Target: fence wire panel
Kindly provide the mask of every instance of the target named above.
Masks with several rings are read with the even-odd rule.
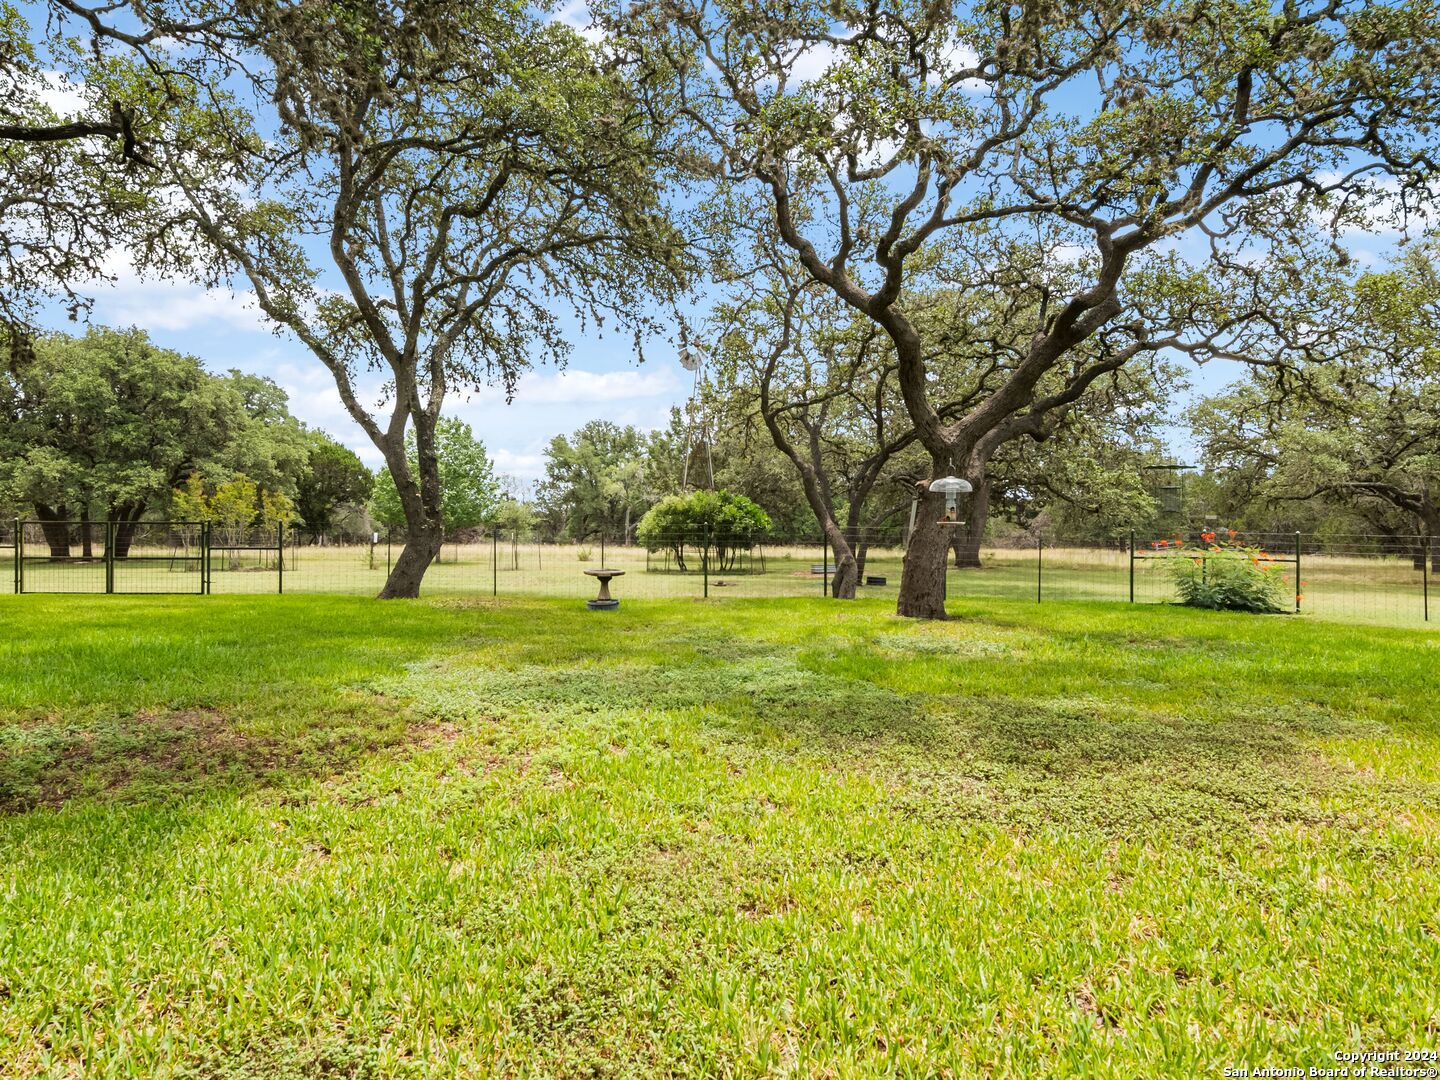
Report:
[[[208,591],[215,594],[272,594],[289,590],[284,554],[291,541],[281,529],[258,529],[243,527],[228,527],[212,523],[207,558]]]
[[[27,522],[19,524],[17,555],[17,590],[29,593],[104,593],[108,592],[107,526],[102,522],[54,521]]]
[[[1176,576],[1227,557],[1210,546],[1264,563],[1286,608],[1308,618],[1402,626],[1440,626],[1440,596],[1430,597],[1440,573],[1440,546],[1426,537],[1247,534],[1197,527],[1165,536],[1117,533],[1106,538],[1018,535],[1005,543],[972,546],[958,534],[947,556],[947,595],[953,599],[1000,598],[1033,602],[1092,601],[1168,604],[1180,602]],[[174,522],[139,523],[26,521],[0,523],[0,558],[9,557],[15,592],[273,594],[281,592],[377,595],[405,547],[399,530],[357,538],[316,535],[286,528],[256,529]],[[598,536],[571,542],[544,541],[514,530],[476,530],[446,541],[420,585],[424,596],[559,597],[578,601],[597,599],[602,569],[617,600],[720,599],[735,597],[822,597],[836,593],[837,554],[821,537],[741,537],[701,529],[671,533],[639,543]],[[846,530],[846,543],[856,566],[855,596],[894,600],[899,593],[905,552],[899,528]]]
[[[1427,621],[1440,621],[1440,613],[1432,610],[1435,571],[1440,568],[1440,547],[1422,537],[1339,536],[1313,542],[1302,537],[1300,569],[1302,611],[1315,616],[1339,621],[1393,625],[1423,625]]]
[[[588,599],[598,594],[597,570],[619,570],[612,578],[611,591],[616,598],[652,599],[739,596],[776,596],[823,595],[827,574],[819,540],[794,545],[689,532],[656,538],[649,546],[598,538],[567,542],[543,541],[506,531],[445,543],[423,578],[422,595],[545,596]],[[287,544],[284,574],[286,592],[377,594],[405,546],[399,534],[381,534],[372,543],[339,543],[327,537],[308,536]],[[899,552],[888,558],[880,554],[892,586],[898,581]],[[223,591],[219,573],[214,574],[215,591]]]
[[[1129,601],[1129,544],[1121,541],[1093,541],[1047,536],[1037,542],[1036,562],[1037,594],[1042,600]]]
[[[15,591],[31,593],[100,593],[201,594],[204,590],[203,561],[203,526],[197,523],[141,522],[22,521],[14,531],[16,542],[12,548]]]
[[[198,594],[204,592],[203,527],[200,523],[143,522],[136,524],[114,524],[109,529],[115,551],[111,571],[111,592],[131,594]]]
[[[0,560],[5,561],[10,568],[13,591],[18,594],[21,590],[20,585],[19,572],[20,568],[17,556],[16,541],[19,523],[13,522],[0,522]]]

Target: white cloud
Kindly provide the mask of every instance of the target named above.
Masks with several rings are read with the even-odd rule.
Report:
[[[67,118],[83,111],[89,106],[84,93],[84,83],[73,83],[65,73],[58,70],[50,70],[43,73],[43,84],[37,95],[40,101],[51,109],[58,117]]]
[[[1049,253],[1053,261],[1066,265],[1075,266],[1088,257],[1094,254],[1094,248],[1084,245],[1067,243],[1058,245],[1052,249]]]
[[[545,458],[542,452],[517,452],[504,448],[497,448],[490,452],[497,474],[512,476],[523,483],[533,482],[542,478],[545,471]]]
[[[673,394],[681,386],[673,369],[656,368],[649,371],[627,370],[600,372],[571,369],[552,374],[533,374],[522,378],[519,389],[525,400],[540,403],[578,403],[624,401],[636,398],[655,397]]]
[[[269,324],[255,306],[255,297],[252,291],[233,292],[228,289],[208,289],[189,283],[141,277],[125,254],[116,252],[106,259],[102,269],[114,281],[97,285],[94,290],[99,321],[124,325],[137,325],[149,330],[180,331],[216,326],[236,330],[269,330]]]
[[[974,68],[978,62],[979,58],[975,50],[965,43],[957,41],[951,44],[939,57],[935,68],[928,77],[928,82],[932,85],[937,85],[961,71]],[[985,94],[990,93],[990,85],[982,79],[971,78],[960,81],[958,89],[968,93]]]
[[[518,381],[514,398],[515,404],[578,405],[675,395],[683,386],[673,368],[653,368],[646,371],[627,369],[603,372],[574,369],[550,372],[533,371],[522,375]],[[490,386],[461,397],[465,400],[477,405],[504,401],[503,387]]]
[[[803,84],[819,78],[824,75],[840,56],[838,50],[828,42],[806,43],[794,54],[789,67],[788,77],[790,82]]]
[[[594,45],[606,39],[607,33],[602,27],[595,25],[587,0],[568,0],[553,13],[552,21],[568,26],[575,30],[585,39]]]
[[[452,392],[447,399],[444,413],[466,421],[486,445],[498,471],[529,483],[544,474],[543,448],[553,435],[571,432],[590,419],[605,419],[623,426],[631,423],[644,430],[665,426],[670,406],[685,389],[674,370],[648,370],[533,372],[521,377],[513,402],[506,404],[501,387],[488,387],[472,393]],[[329,371],[315,361],[278,359],[261,354],[243,368],[266,370],[288,394],[291,411],[309,425],[320,428],[356,452],[370,468],[384,464],[380,454],[342,404]],[[383,415],[389,403],[382,401],[383,380],[371,375],[357,389],[358,397],[377,415]]]
[[[1392,176],[1372,175],[1361,180],[1367,189],[1363,194],[1351,197],[1348,208],[1352,213],[1358,210],[1358,219],[1345,220],[1340,230],[1340,236],[1349,239],[1368,237],[1372,238],[1397,239],[1403,234],[1405,225],[1401,213],[1401,187],[1398,179]],[[1440,218],[1440,207],[1424,203],[1410,208],[1421,220],[1411,219],[1408,224],[1412,231]],[[1341,181],[1344,175],[1336,172],[1322,172],[1314,178],[1321,184],[1332,185]],[[1327,228],[1332,224],[1332,216],[1317,209],[1312,214],[1316,223]],[[1335,195],[1337,200],[1344,196]]]
[[[384,459],[342,404],[331,373],[289,335],[277,336],[268,320],[256,309],[253,294],[140,277],[123,253],[116,253],[105,267],[115,282],[95,286],[95,323],[138,326],[151,332],[160,344],[199,356],[217,373],[233,368],[271,376],[287,394],[291,413],[354,450],[370,469],[380,468]],[[602,419],[647,429],[665,425],[670,406],[685,398],[691,378],[672,362],[594,370],[580,367],[529,371],[520,377],[512,403],[505,402],[503,386],[487,386],[472,392],[451,391],[444,412],[467,421],[486,444],[499,470],[527,483],[544,475],[543,446],[556,434],[571,432],[589,420]],[[383,418],[388,412],[383,372],[365,372],[359,379],[356,396],[373,415]],[[586,344],[582,336],[576,346],[596,349],[591,362],[605,366],[615,362],[601,343]]]

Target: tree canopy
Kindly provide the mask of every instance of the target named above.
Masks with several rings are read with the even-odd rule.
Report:
[[[0,488],[11,502],[29,504],[41,520],[104,519],[132,525],[194,472],[220,482],[242,473],[276,491],[292,490],[304,434],[285,408],[284,394],[270,381],[236,373],[226,378],[209,374],[198,359],[155,346],[141,330],[114,330],[95,327],[79,339],[57,334],[38,337],[29,356],[14,361],[0,377]]]
[[[1433,118],[1440,25],[1432,0],[1369,5],[1316,0],[1275,8],[1234,3],[1137,4],[1129,0],[1030,8],[964,3],[927,6],[780,0],[760,18],[741,0],[678,0],[608,8],[607,23],[637,64],[654,71],[652,104],[685,128],[696,169],[720,188],[720,217],[771,233],[812,281],[885,331],[896,354],[900,393],[935,475],[953,468],[977,480],[997,446],[1021,434],[1044,434],[1053,414],[1136,356],[1163,349],[1244,359],[1278,336],[1296,350],[1323,346],[1330,328],[1306,318],[1304,291],[1274,288],[1326,254],[1324,229],[1392,213],[1398,218],[1434,196]],[[991,351],[996,376],[968,409],[948,417],[930,377],[932,338],[915,315],[915,296],[946,288],[994,296],[994,305],[1023,311],[1006,348]],[[926,526],[910,544],[899,603],[901,614],[943,617],[944,530]],[[1282,318],[1281,297],[1297,309]]]
[[[240,164],[174,156],[163,163],[185,222],[202,236],[214,275],[249,284],[263,313],[297,337],[332,374],[346,409],[384,456],[406,523],[407,541],[381,596],[415,595],[444,528],[436,441],[442,408],[453,389],[498,383],[512,392],[518,373],[540,356],[563,359],[567,348],[559,313],[566,308],[643,333],[654,329],[641,298],[669,295],[682,272],[681,244],[662,207],[654,174],[665,165],[665,135],[635,99],[628,73],[570,28],[531,6],[416,0],[385,7],[277,4],[248,0],[236,12],[256,50],[256,101],[274,101],[273,114],[225,113],[249,152]],[[387,400],[372,412],[360,379],[378,369],[387,379]]]
[[[312,533],[323,535],[335,527],[337,514],[346,508],[362,506],[369,500],[375,483],[375,477],[355,453],[320,431],[309,431],[307,435],[307,452],[306,467],[296,483],[295,504],[297,512],[306,529]]]
[[[80,0],[45,0],[33,6],[0,8],[0,323],[11,351],[25,351],[38,305],[59,296],[74,318],[90,307],[89,288],[131,263],[138,269],[181,268],[189,264],[194,236],[163,196],[162,158],[191,160],[233,158],[237,147],[223,121],[224,82],[240,39],[231,13],[204,0],[141,4],[85,3]]]
[[[621,427],[608,421],[598,420],[586,423],[570,436],[556,435],[545,450],[545,476],[537,490],[538,509],[550,517],[559,534],[581,541],[596,534],[629,539],[632,518],[637,521],[654,499],[646,470],[647,438],[633,426]]]
[[[1325,317],[1340,329],[1341,343],[1334,356],[1321,363],[1277,353],[1242,382],[1195,405],[1190,417],[1209,467],[1228,471],[1241,480],[1248,497],[1273,504],[1315,499],[1397,512],[1403,522],[1386,524],[1382,517],[1371,516],[1372,527],[1430,537],[1440,536],[1440,351],[1433,334],[1440,321],[1440,244],[1433,240],[1407,249],[1390,266],[1334,282],[1333,304]]]

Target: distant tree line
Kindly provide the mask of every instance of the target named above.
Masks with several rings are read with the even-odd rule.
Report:
[[[0,505],[12,516],[39,520],[52,555],[69,555],[76,524],[83,555],[90,553],[95,522],[115,522],[115,554],[126,555],[139,522],[160,517],[221,521],[231,528],[292,522],[319,533],[333,527],[338,516],[366,504],[374,478],[356,455],[320,431],[308,429],[289,413],[285,391],[269,379],[237,371],[216,376],[197,358],[154,345],[142,331],[93,328],[82,336],[40,335],[0,373]]]

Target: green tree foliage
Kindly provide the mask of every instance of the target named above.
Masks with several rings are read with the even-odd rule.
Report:
[[[455,418],[441,418],[436,426],[434,446],[437,457],[439,478],[444,493],[443,524],[447,533],[480,525],[490,520],[498,503],[499,487],[483,443],[476,439],[469,425]],[[387,467],[383,467],[375,481],[370,505],[372,515],[379,524],[402,528],[406,522],[404,507]],[[407,448],[412,461],[417,453],[413,433]]]
[[[349,507],[363,506],[370,497],[375,483],[375,477],[355,453],[320,431],[307,431],[308,450],[306,466],[296,483],[295,507],[306,529],[315,534],[324,534],[333,528],[337,514]]]
[[[684,409],[672,407],[667,426],[651,431],[645,439],[646,478],[654,499],[710,485],[712,471],[715,487],[743,495],[764,509],[780,537],[809,539],[818,536],[816,521],[790,463],[774,446],[761,421],[748,399],[712,382],[702,386],[698,401],[688,402]]]
[[[289,496],[306,467],[304,430],[288,412],[284,392],[271,380],[234,371],[224,377],[208,374],[198,359],[155,346],[142,331],[93,328],[80,338],[52,334],[37,339],[27,355],[15,359],[0,379],[0,488],[8,501],[24,504],[42,521],[109,520],[118,523],[117,552],[125,553],[136,522],[157,509],[192,472],[212,486],[235,476],[248,476],[262,492]],[[57,526],[47,531],[54,554],[64,554],[64,530]]]
[[[294,504],[286,494],[264,489],[248,476],[236,475],[216,485],[212,491],[207,492],[198,474],[191,474],[185,485],[172,492],[172,507],[177,517],[187,523],[184,532],[187,544],[193,542],[195,530],[194,523],[210,523],[215,534],[212,542],[223,549],[228,547],[231,568],[238,568],[242,562],[238,548],[250,539],[251,530],[258,527],[274,537],[281,526],[290,526],[298,518]]]
[[[29,504],[42,522],[96,517],[121,523],[116,549],[124,553],[135,522],[193,471],[227,473],[226,459],[247,458],[246,442],[270,442],[272,433],[247,413],[245,399],[233,381],[209,375],[197,359],[154,346],[142,331],[93,328],[81,339],[54,334],[38,339],[30,356],[17,360],[0,378],[0,483],[13,501]],[[56,554],[64,554],[63,530],[55,529],[49,539]]]
[[[1222,471],[1250,499],[1276,506],[1299,502],[1351,507],[1364,513],[1371,531],[1440,537],[1440,352],[1433,333],[1440,324],[1440,241],[1431,240],[1408,249],[1390,267],[1336,281],[1326,319],[1338,329],[1333,353],[1316,357],[1276,351],[1244,381],[1194,406],[1189,416],[1209,467]]]
[[[747,550],[769,530],[771,523],[765,511],[746,497],[726,491],[702,490],[668,496],[660,500],[644,515],[636,529],[637,540],[650,551],[670,549],[680,570],[690,569],[686,562],[687,550],[709,552],[712,569],[731,570],[739,554]]]
[[[87,4],[81,0],[44,0],[36,5],[0,5],[0,275],[0,323],[10,328],[7,343],[16,354],[26,351],[31,331],[27,325],[39,301],[59,295],[74,316],[90,305],[85,288],[112,273],[116,258],[127,258],[139,268],[185,265],[190,256],[193,233],[159,194],[166,180],[163,162],[176,159],[217,160],[233,156],[234,144],[212,105],[222,99],[232,19],[223,7],[206,3]]]
[[[556,435],[545,450],[545,476],[537,491],[537,504],[557,534],[577,541],[599,535],[628,539],[633,519],[638,519],[652,500],[646,474],[647,440],[634,426],[621,427],[608,421],[596,420],[583,425],[572,436]]]
[[[1276,278],[1303,274],[1326,255],[1324,232],[1393,212],[1397,218],[1435,196],[1434,121],[1440,24],[1434,0],[1345,5],[1308,0],[1277,6],[1225,2],[1146,5],[1123,0],[1042,9],[960,2],[928,5],[787,0],[765,5],[764,19],[747,0],[676,0],[662,4],[606,4],[606,24],[637,65],[653,70],[653,104],[684,123],[698,174],[722,181],[716,220],[767,232],[814,284],[884,331],[894,351],[902,397],[934,475],[951,469],[974,479],[1001,442],[1048,426],[1051,414],[1133,359],[1163,349],[1244,359],[1278,336],[1298,345],[1326,335],[1328,327],[1279,308]],[[943,618],[946,537],[932,503],[909,547],[897,610],[904,615]],[[932,374],[939,333],[958,335],[973,353],[989,348],[995,374],[972,405],[952,417],[941,412],[953,389]],[[945,289],[1017,312],[1009,333],[990,344],[986,321],[972,337],[965,322],[919,320],[916,299]]]
[[[1064,413],[1043,440],[1017,439],[1000,448],[991,464],[989,482],[1001,511],[1020,524],[1056,537],[1079,540],[1114,538],[1133,528],[1143,535],[1154,529],[1159,513],[1154,472],[1146,468],[1163,462],[1166,448],[1163,433],[1175,391],[1186,384],[1182,372],[1174,365],[1153,357],[1131,364],[1103,379]]]
[[[228,472],[248,476],[264,490],[296,495],[298,484],[309,468],[310,438],[303,426],[289,411],[287,394],[273,379],[232,369],[225,379],[239,396],[247,421],[242,437],[231,441],[218,451],[208,473],[214,477]]]

